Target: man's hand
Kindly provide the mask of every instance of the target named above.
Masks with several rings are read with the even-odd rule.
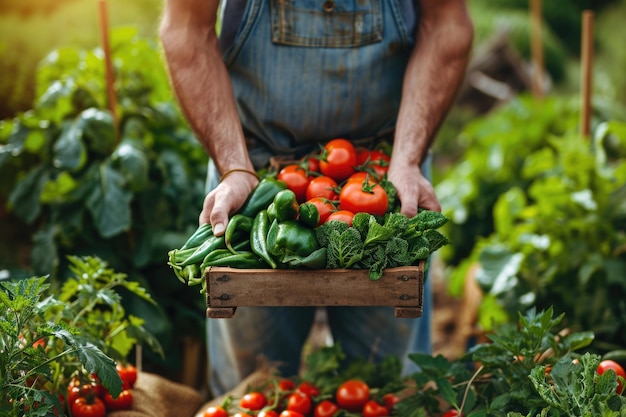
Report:
[[[424,176],[420,168],[416,165],[399,169],[394,168],[393,162],[389,169],[388,178],[392,182],[396,188],[398,196],[401,202],[401,213],[411,217],[416,216],[418,208],[422,208],[435,211],[441,211],[441,206],[436,196],[433,186]]]
[[[232,173],[220,183],[217,187],[207,194],[204,200],[203,208],[199,220],[200,224],[207,223],[211,223],[214,235],[218,236],[223,235],[227,224],[231,215],[241,208],[251,192],[258,183],[257,179],[246,173]]]

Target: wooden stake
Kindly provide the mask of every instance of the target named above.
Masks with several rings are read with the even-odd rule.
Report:
[[[593,66],[593,31],[594,15],[592,11],[587,10],[583,12],[582,21],[581,58],[581,104],[580,125],[581,133],[585,138],[589,138],[590,132],[591,98],[592,94]]]
[[[118,127],[117,104],[114,85],[114,80],[115,80],[112,62],[109,40],[109,33],[108,22],[107,5],[106,0],[99,0],[99,20],[101,36],[101,45],[103,50],[105,63],[106,88],[108,100],[108,106],[113,118],[116,131],[117,133]]]
[[[541,0],[531,0],[531,51],[533,68],[532,89],[534,96],[538,98],[543,98],[544,60],[542,38],[542,4]]]

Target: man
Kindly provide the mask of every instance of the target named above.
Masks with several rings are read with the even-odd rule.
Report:
[[[200,217],[200,223],[210,222],[216,235],[222,234],[230,216],[236,212],[259,181],[253,171],[267,164],[272,155],[286,155],[298,158],[337,136],[347,138],[358,144],[373,144],[380,139],[394,141],[388,177],[397,189],[402,213],[413,217],[419,208],[441,210],[432,186],[425,175],[429,149],[436,132],[452,104],[469,59],[473,30],[464,0],[230,0],[219,6],[219,0],[166,0],[160,33],[173,88],[181,107],[197,137],[210,155],[209,188]],[[297,374],[301,351],[314,317],[314,308],[275,308],[240,308],[232,319],[208,321],[208,335],[211,389],[216,396],[225,392],[254,370],[257,356],[261,353],[271,361],[281,361],[283,375]],[[379,359],[392,353],[404,359],[407,373],[410,369],[407,353],[430,351],[429,295],[427,291],[422,319],[395,319],[392,308],[328,308],[328,321],[335,341],[341,344],[349,359],[373,355]],[[222,13],[220,36],[215,35],[219,9]]]

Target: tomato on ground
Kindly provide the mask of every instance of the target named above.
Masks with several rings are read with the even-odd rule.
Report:
[[[210,406],[204,411],[203,416],[204,417],[228,417],[228,413],[223,407],[219,406]]]
[[[355,172],[355,168],[357,164],[357,158],[356,151],[352,143],[345,139],[339,138],[330,141],[323,147],[323,152],[320,156],[320,169],[321,173],[332,178],[338,182],[343,181]]]
[[[259,417],[279,417],[279,415],[276,411],[272,410],[263,410],[256,416]]]
[[[312,178],[309,183],[306,192],[306,199],[309,200],[316,197],[322,197],[331,200],[338,200],[338,195],[337,191],[338,189],[338,185],[336,181],[330,177],[322,175],[317,177]]]
[[[597,371],[600,375],[609,370],[613,370],[616,374],[619,377],[626,378],[626,373],[623,367],[618,363],[612,360],[602,360],[598,366]],[[622,395],[623,391],[623,385],[620,379],[618,378],[618,384],[617,393]]]
[[[314,409],[314,417],[333,417],[340,409],[338,405],[332,401],[328,400],[323,400],[316,405]]]
[[[354,213],[365,212],[374,215],[384,215],[388,207],[388,197],[386,192],[380,184],[375,184],[364,182],[353,181],[345,184],[340,192],[339,201],[339,207],[343,210],[348,210]]]
[[[310,179],[307,173],[307,170],[297,164],[290,164],[281,169],[277,175],[277,179],[284,182],[288,189],[292,190],[296,194],[297,202],[304,202],[306,199],[306,192]]]
[[[333,212],[327,217],[326,222],[333,220],[336,220],[341,221],[346,223],[350,226],[352,226],[352,221],[354,217],[354,213],[348,210],[340,210]]]
[[[296,391],[288,396],[287,403],[287,409],[299,412],[305,415],[309,413],[312,407],[312,402],[311,397],[307,394],[301,391]]]
[[[257,391],[253,391],[246,394],[241,398],[239,404],[242,408],[255,411],[260,410],[267,405],[268,402],[266,396],[262,393]]]
[[[335,395],[337,404],[342,408],[353,412],[362,410],[364,406],[370,398],[370,393],[369,386],[364,381],[356,379],[351,379],[343,382],[337,389]]]
[[[107,410],[128,410],[132,408],[133,400],[133,395],[131,389],[126,389],[121,392],[117,398],[114,398],[111,394],[107,392],[104,396],[104,400]]]
[[[106,417],[106,407],[104,402],[99,398],[95,396],[89,396],[87,397],[80,397],[75,400],[70,406],[71,415],[74,417]]]
[[[390,415],[389,411],[385,405],[381,404],[374,400],[369,400],[364,404],[362,411],[362,417],[386,417]]]
[[[389,412],[390,413],[398,402],[400,401],[400,397],[397,395],[393,393],[387,393],[382,396],[383,403]]]
[[[302,381],[297,387],[297,391],[303,392],[304,393],[308,395],[309,397],[314,398],[320,395],[320,390],[314,385],[309,382],[305,381]]]

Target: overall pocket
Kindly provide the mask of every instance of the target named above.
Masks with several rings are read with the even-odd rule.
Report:
[[[382,41],[383,37],[382,0],[365,0],[361,1],[331,0],[271,0],[272,41],[277,44],[311,47],[355,47]]]

